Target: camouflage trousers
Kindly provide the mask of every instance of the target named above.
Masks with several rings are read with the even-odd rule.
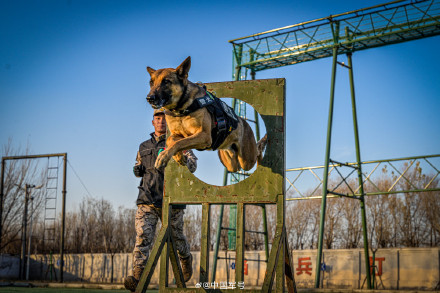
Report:
[[[154,243],[155,232],[158,220],[161,219],[162,209],[147,205],[138,205],[138,206],[135,218],[136,240],[135,247],[133,253],[133,271],[137,269],[141,269],[143,270],[146,264],[152,247]],[[182,209],[172,209],[171,214],[170,225],[173,238],[175,242],[179,258],[184,258],[190,256],[190,247],[188,242],[183,233],[183,228],[184,220],[183,222],[184,210]]]

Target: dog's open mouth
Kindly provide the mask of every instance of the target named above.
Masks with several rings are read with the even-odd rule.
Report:
[[[154,105],[151,106],[155,109],[159,109],[163,107],[162,106]]]

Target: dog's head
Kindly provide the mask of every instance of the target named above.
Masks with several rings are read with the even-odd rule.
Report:
[[[149,67],[146,68],[150,75],[150,91],[147,96],[147,100],[155,110],[163,107],[169,109],[174,109],[177,105],[179,101],[185,93],[185,89],[188,83],[188,74],[191,64],[191,58],[187,57],[176,69],[170,68],[155,70]]]

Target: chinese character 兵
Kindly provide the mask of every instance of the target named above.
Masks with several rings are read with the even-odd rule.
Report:
[[[309,275],[313,275],[311,273],[312,270],[311,265],[312,265],[311,258],[309,257],[305,257],[303,258],[298,258],[298,266],[296,270],[298,275],[302,274],[303,272]]]

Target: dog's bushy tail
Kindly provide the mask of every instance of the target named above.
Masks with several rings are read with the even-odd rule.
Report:
[[[263,158],[263,154],[265,149],[267,145],[267,132],[266,135],[261,139],[257,142],[257,164],[258,166],[261,162]]]

